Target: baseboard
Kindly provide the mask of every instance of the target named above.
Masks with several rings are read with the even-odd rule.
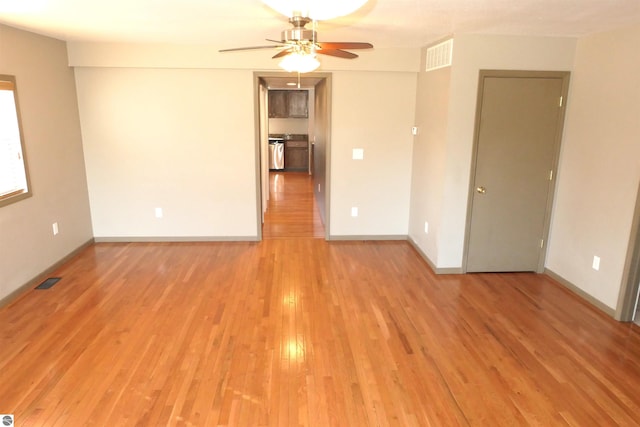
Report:
[[[407,240],[412,246],[416,251],[425,261],[434,272],[434,273],[439,275],[450,274],[464,274],[462,267],[446,268],[440,268],[436,267],[432,261],[422,250],[412,238],[408,236]]]
[[[437,269],[437,268],[430,258],[427,256],[412,238],[408,236],[407,240],[411,245],[413,248],[419,255],[429,266],[435,273]]]
[[[613,318],[615,318],[615,310],[609,307],[603,303],[587,293],[575,285],[558,274],[547,268],[545,268],[544,273],[556,281],[561,285],[580,297],[584,300],[598,309],[602,311]]]
[[[56,262],[15,290],[0,300],[0,308],[5,306],[16,300],[28,290],[32,289],[49,276],[53,272],[88,247],[94,244],[94,239],[92,238],[87,241]]]
[[[406,241],[408,236],[404,235],[330,235],[327,240],[334,241]]]
[[[248,241],[253,242],[259,241],[258,236],[108,236],[104,237],[95,237],[95,243],[141,243],[184,242],[233,242],[235,241],[244,242]]]

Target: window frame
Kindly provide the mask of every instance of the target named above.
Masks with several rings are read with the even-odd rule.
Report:
[[[8,193],[0,196],[0,207],[2,207],[14,203],[32,196],[32,190],[27,159],[25,143],[19,104],[17,84],[15,76],[0,74],[0,90],[12,90],[15,106],[21,150],[22,162],[25,175],[26,187],[26,191],[23,189]]]

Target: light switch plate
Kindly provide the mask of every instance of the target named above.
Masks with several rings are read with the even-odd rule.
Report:
[[[354,147],[352,156],[353,160],[363,160],[364,156],[364,150],[361,148],[355,148]]]

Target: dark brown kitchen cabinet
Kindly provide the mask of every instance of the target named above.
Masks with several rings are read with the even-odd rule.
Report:
[[[308,91],[288,91],[288,113],[289,117],[298,118],[308,118]]]
[[[308,168],[308,149],[295,148],[285,149],[285,170],[292,171],[306,171]]]
[[[308,143],[309,142],[301,140],[289,140],[285,142],[285,170],[292,171],[308,171],[309,158]]]
[[[290,90],[270,90],[268,93],[268,100],[269,104],[268,108],[269,118],[308,118],[308,91]]]
[[[288,117],[288,110],[287,91],[271,90],[268,93],[268,102],[269,118],[284,118]]]

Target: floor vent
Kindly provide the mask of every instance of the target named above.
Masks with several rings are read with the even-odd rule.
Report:
[[[56,277],[54,278],[49,278],[45,280],[39,285],[34,289],[48,289],[50,288],[58,282],[62,278]]]
[[[430,71],[449,66],[452,64],[453,48],[453,38],[428,48],[426,54],[426,71]]]

